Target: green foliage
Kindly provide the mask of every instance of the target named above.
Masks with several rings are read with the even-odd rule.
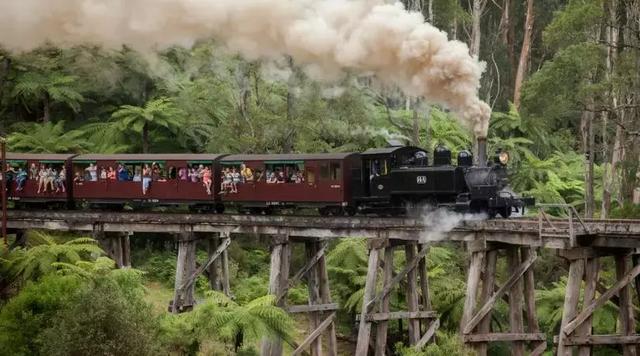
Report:
[[[635,219],[640,218],[640,205],[626,204],[621,207],[617,207],[612,210],[611,214],[611,218],[618,218]]]
[[[368,259],[367,254],[366,241],[362,239],[356,239],[350,238],[339,241],[337,245],[331,249],[327,255],[327,267],[330,278],[332,282],[332,292],[337,297],[337,301],[341,307],[353,312],[358,310],[361,303],[363,290],[365,282],[367,270],[367,263]]]
[[[66,262],[70,264],[74,264],[83,260],[88,260],[92,258],[92,255],[99,255],[104,253],[95,240],[88,238],[75,238],[59,244],[54,237],[45,233],[37,231],[32,231],[29,235],[29,240],[34,245],[29,248],[19,248],[12,250],[10,256],[6,259],[2,261],[7,264],[7,268],[12,278],[23,280],[36,280],[42,276],[55,270],[56,269],[55,262]]]
[[[123,105],[116,111],[111,116],[115,125],[114,129],[123,132],[132,132],[141,135],[143,152],[146,152],[149,148],[150,143],[148,135],[150,130],[156,128],[161,128],[166,130],[170,133],[177,133],[185,122],[183,121],[184,113],[176,107],[172,100],[168,98],[162,97],[147,102],[144,106]]]
[[[160,335],[165,345],[169,350],[192,353],[200,348],[206,340],[221,340],[227,345],[225,354],[229,354],[233,350],[238,351],[239,346],[249,353],[251,344],[265,337],[278,337],[289,339],[293,336],[293,321],[287,313],[274,305],[275,297],[268,295],[256,298],[242,305],[235,302],[219,292],[210,291],[202,302],[198,304],[192,313],[177,315],[167,315],[161,318],[160,327]],[[234,349],[229,345],[235,345]]]
[[[598,30],[599,23],[604,14],[603,9],[603,0],[570,0],[566,6],[560,11],[556,11],[553,21],[543,30],[543,38],[545,43],[549,46],[555,48],[567,47],[573,44],[578,43],[595,40],[594,35]]]
[[[61,310],[50,320],[47,327],[39,337],[41,341],[41,353],[48,355],[91,354],[98,355],[153,355],[157,354],[154,336],[154,323],[151,314],[150,306],[145,303],[140,295],[135,295],[125,288],[131,287],[131,283],[119,284],[120,280],[129,278],[124,274],[136,274],[132,271],[125,271],[115,278],[97,278],[86,292],[70,297],[68,307]],[[138,290],[141,285],[137,277]]]
[[[549,132],[548,127],[554,127],[561,128],[574,127],[584,106],[586,96],[602,90],[599,85],[593,83],[593,76],[600,66],[602,66],[604,51],[601,46],[593,43],[581,43],[571,45],[558,51],[552,60],[546,62],[540,70],[531,76],[522,88],[522,107],[526,126],[545,132]]]
[[[446,113],[436,109],[431,110],[430,127],[430,136],[434,147],[438,144],[444,144],[451,150],[454,156],[461,150],[469,150],[472,145],[470,132],[462,127],[457,120],[454,119],[450,113]]]
[[[82,94],[77,90],[76,77],[53,71],[42,72],[34,71],[29,71],[21,73],[17,76],[15,85],[11,94],[27,107],[31,107],[35,104],[40,104],[49,105],[49,101],[66,105],[76,112],[80,110],[80,104],[85,100]]]
[[[73,276],[62,276],[51,274],[36,282],[28,282],[16,297],[11,299],[0,311],[0,348],[5,355],[38,355],[44,340],[40,337],[46,328],[50,327],[50,322],[58,312],[69,306],[70,298],[80,291],[83,286],[81,281]]]
[[[39,257],[40,269],[46,273],[35,281],[30,281],[0,311],[0,348],[16,355],[110,354],[115,355],[136,354],[140,355],[155,354],[154,325],[150,307],[143,299],[144,291],[140,272],[132,269],[116,270],[114,262],[103,256],[94,261],[82,261],[72,251],[66,260],[74,262],[55,262],[39,252],[28,253],[35,248],[26,251],[26,255]],[[41,265],[47,260],[51,264],[46,269]],[[61,250],[55,245],[49,245],[48,249]],[[10,256],[22,261],[24,256]],[[76,239],[72,246],[82,245]]]
[[[90,146],[89,142],[85,139],[85,133],[78,130],[65,130],[65,121],[59,121],[56,123],[49,122],[40,124],[34,123],[26,123],[15,125],[15,131],[7,137],[8,149],[17,152],[46,153],[80,153],[86,151]]]
[[[146,272],[145,277],[150,280],[161,282],[165,286],[173,288],[175,281],[175,274],[177,257],[175,251],[148,251],[145,255],[139,263],[138,268]]]
[[[423,349],[419,351],[411,347],[405,346],[401,343],[395,344],[395,350],[398,355],[403,356],[434,356],[447,355],[468,356],[472,356],[476,354],[474,350],[465,346],[459,336],[451,333],[438,332],[436,336],[436,343],[430,344]]]
[[[536,291],[536,302],[538,318],[542,329],[551,331],[555,333],[559,330],[562,317],[563,304],[566,292],[566,285],[567,281],[566,277],[562,277],[559,282],[553,282],[550,287]],[[594,334],[605,334],[615,332],[617,319],[616,318],[616,307],[609,301],[604,307],[596,310],[593,318]],[[583,295],[581,295],[581,304]]]

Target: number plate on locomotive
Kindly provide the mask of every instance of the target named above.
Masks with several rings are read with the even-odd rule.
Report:
[[[427,177],[425,176],[417,176],[416,179],[417,184],[426,184],[427,180]]]

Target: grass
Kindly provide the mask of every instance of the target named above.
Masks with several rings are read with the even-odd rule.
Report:
[[[145,295],[145,300],[153,306],[153,310],[158,314],[160,314],[168,312],[168,307],[169,303],[173,298],[173,290],[167,287],[161,283],[156,281],[150,281],[145,284],[147,291]]]

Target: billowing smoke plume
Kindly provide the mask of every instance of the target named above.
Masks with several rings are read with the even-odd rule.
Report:
[[[0,4],[0,45],[15,50],[27,50],[38,46],[47,40],[61,46],[96,43],[115,48],[125,44],[141,50],[180,45],[189,46],[199,39],[214,38],[250,59],[273,58],[289,55],[315,79],[335,80],[347,70],[374,74],[386,83],[398,85],[409,95],[425,97],[429,101],[442,104],[454,111],[479,136],[486,136],[490,108],[476,96],[484,66],[470,55],[466,45],[457,41],[448,41],[445,33],[426,23],[421,14],[406,11],[401,4],[386,4],[380,0],[18,0],[2,0]]]

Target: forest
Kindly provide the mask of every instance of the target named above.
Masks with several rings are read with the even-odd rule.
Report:
[[[167,46],[149,53],[126,45],[115,49],[91,43],[69,46],[46,42],[34,49],[18,51],[0,46],[0,131],[11,152],[56,153],[140,153],[155,152],[232,153],[353,152],[386,145],[393,140],[431,150],[442,143],[454,152],[474,149],[475,135],[452,111],[423,97],[414,97],[367,74],[349,70],[335,82],[318,81],[287,55],[279,60],[248,59],[227,49],[219,40],[203,38],[188,46]],[[510,180],[513,191],[545,203],[570,204],[585,218],[640,218],[640,2],[636,0],[402,0],[406,9],[421,13],[425,20],[468,46],[469,52],[485,64],[478,96],[492,108],[488,134],[489,152],[501,148],[510,152]],[[230,252],[232,297],[210,290],[204,277],[197,281],[198,304],[193,311],[176,315],[166,312],[175,276],[176,246],[172,240],[150,235],[132,238],[133,269],[117,269],[95,240],[84,236],[28,231],[28,246],[10,249],[5,245],[0,260],[0,355],[158,355],[255,355],[263,337],[301,338],[308,326],[306,318],[293,317],[274,305],[274,297],[268,295],[269,246],[253,235],[235,239]],[[458,329],[464,300],[467,253],[457,244],[440,244],[429,249],[428,266],[433,304],[441,319],[436,343],[418,351],[405,346],[407,324],[390,324],[391,355],[472,355],[459,338]],[[338,330],[341,353],[351,354],[357,334],[355,318],[361,302],[367,267],[367,242],[355,238],[331,243],[327,259],[333,301],[339,303]],[[559,328],[566,283],[566,262],[550,251],[541,251],[541,260],[536,265],[536,300],[541,328],[551,346]],[[618,328],[614,303],[595,313],[594,328],[598,333],[613,333]],[[501,302],[491,324],[495,331],[509,325],[507,305]],[[305,304],[308,296],[306,285],[292,288],[288,297],[291,304]],[[616,272],[612,263],[601,264],[604,283],[611,284]],[[509,344],[493,343],[491,355],[509,355]],[[617,355],[619,349],[601,346],[595,349],[596,355]],[[392,306],[402,308],[406,298],[400,293],[392,295]],[[402,269],[405,256],[397,254],[395,268]],[[304,251],[294,251],[293,262],[300,264]],[[198,258],[204,261],[207,252],[198,250]]]

